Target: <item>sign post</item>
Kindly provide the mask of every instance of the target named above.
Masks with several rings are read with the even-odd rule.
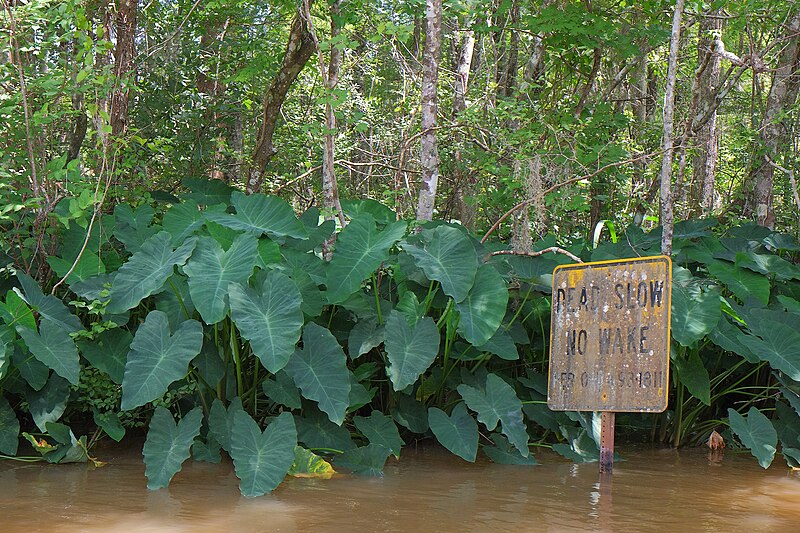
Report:
[[[553,273],[548,406],[551,410],[572,411],[602,411],[600,471],[610,473],[613,466],[615,412],[661,412],[666,409],[669,378],[669,351],[671,307],[671,261],[666,255],[558,266]]]

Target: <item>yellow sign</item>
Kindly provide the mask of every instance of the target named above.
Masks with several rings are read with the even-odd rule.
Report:
[[[669,352],[671,305],[671,260],[664,256],[558,266],[553,272],[548,407],[553,410],[637,412],[661,412],[666,409],[669,378]]]

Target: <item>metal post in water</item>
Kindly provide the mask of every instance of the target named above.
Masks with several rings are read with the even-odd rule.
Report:
[[[615,412],[603,411],[601,415],[600,458],[600,474],[611,474],[613,470],[614,442],[615,420]]]

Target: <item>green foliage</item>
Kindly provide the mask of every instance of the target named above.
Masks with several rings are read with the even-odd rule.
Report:
[[[153,209],[117,208],[123,221],[117,253],[124,261],[69,287],[70,308],[21,274],[0,303],[0,384],[6,404],[0,405],[0,446],[9,453],[30,419],[47,435],[33,438],[46,460],[90,460],[86,448],[65,425],[84,417],[115,440],[123,437],[126,428],[151,416],[145,457],[150,488],[166,486],[193,448],[196,460],[219,460],[220,448],[233,458],[242,493],[250,497],[273,491],[287,475],[329,476],[330,462],[357,473],[379,476],[390,454],[400,459],[404,443],[429,437],[470,463],[482,453],[497,463],[536,465],[529,446],[548,446],[574,461],[597,461],[599,451],[592,417],[576,413],[551,413],[546,407],[550,272],[567,258],[487,255],[503,245],[481,242],[460,227],[437,222],[403,238],[408,226],[370,204],[347,203],[355,218],[340,233],[330,263],[320,259],[321,245],[334,225],[317,225],[320,215],[312,210],[300,220],[282,204],[231,195],[231,205],[206,205],[226,198],[224,192],[205,198],[213,186],[191,180],[193,198]],[[673,291],[673,377],[669,412],[653,419],[631,414],[621,428],[656,427],[649,435],[678,445],[701,440],[726,417],[741,441],[764,461],[764,439],[772,423],[792,462],[800,418],[788,405],[772,421],[757,414],[781,401],[796,405],[795,306],[800,289],[790,261],[780,262],[765,244],[784,242],[772,231],[748,238],[721,227],[701,224],[678,226]],[[619,232],[617,243],[601,244],[591,252],[578,243],[560,243],[578,254],[608,258],[652,253],[659,240],[635,227]],[[755,406],[744,422],[726,410],[735,406],[739,411]],[[772,371],[786,380],[780,391],[769,378]],[[757,269],[777,265],[781,274],[766,276]],[[266,218],[254,211],[261,204],[275,210]],[[551,237],[537,248],[556,245]],[[186,413],[177,424],[171,413]]]

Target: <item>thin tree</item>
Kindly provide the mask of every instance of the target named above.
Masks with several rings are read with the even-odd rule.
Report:
[[[420,220],[432,220],[439,175],[439,158],[436,135],[437,113],[438,108],[437,91],[439,60],[441,44],[442,0],[426,0],[426,28],[423,55],[423,72],[421,94],[421,131],[420,142],[421,150],[420,155],[422,174],[422,182],[420,187],[416,217]]]
[[[660,191],[661,205],[660,218],[662,230],[661,252],[665,255],[672,255],[672,240],[674,224],[674,219],[671,176],[674,144],[673,125],[678,54],[680,42],[681,22],[685,0],[677,0],[672,21],[668,66],[663,114],[663,130],[662,145],[663,155],[660,176]]]

